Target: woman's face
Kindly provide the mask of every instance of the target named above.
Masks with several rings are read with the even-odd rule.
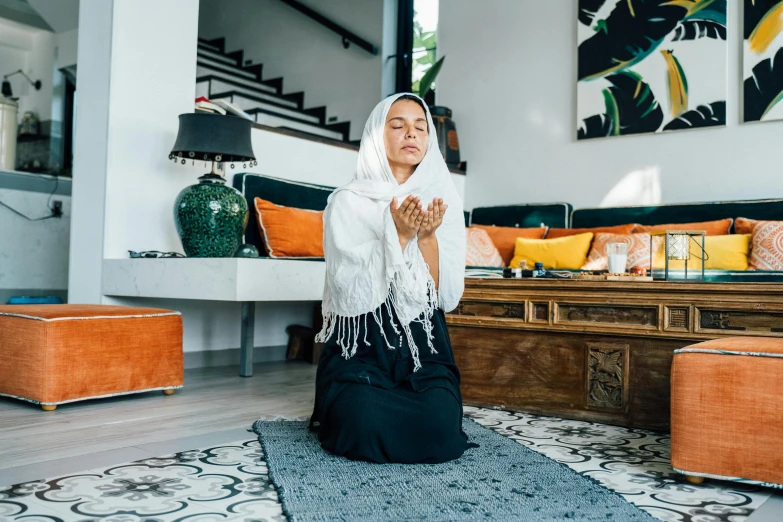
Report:
[[[426,115],[421,106],[412,100],[402,100],[394,103],[389,110],[387,115],[384,133],[384,142],[388,161],[392,167],[396,164],[400,165],[415,166],[421,162],[426,152],[428,140],[428,129]]]

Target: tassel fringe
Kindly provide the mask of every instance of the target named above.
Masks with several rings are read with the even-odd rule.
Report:
[[[404,334],[408,344],[414,364],[414,372],[421,368],[419,356],[419,349],[414,341],[410,325],[413,321],[422,324],[427,337],[427,343],[431,353],[438,354],[433,343],[434,337],[432,330],[432,317],[437,307],[438,299],[434,282],[427,267],[426,273],[427,277],[427,298],[423,312],[406,324],[402,324],[401,301],[408,302],[416,297],[404,290],[411,286],[404,284],[402,275],[397,271],[389,285],[386,300],[379,306],[370,312],[355,316],[340,316],[324,307],[323,316],[324,321],[322,330],[316,335],[316,342],[326,343],[336,332],[337,338],[337,344],[342,348],[342,356],[346,360],[355,355],[358,348],[360,325],[364,322],[364,344],[369,347],[371,343],[367,339],[367,316],[371,314],[379,328],[389,351],[396,348],[387,338],[382,319],[382,307],[386,306],[393,331],[398,335]],[[401,322],[399,329],[395,321],[395,315]]]

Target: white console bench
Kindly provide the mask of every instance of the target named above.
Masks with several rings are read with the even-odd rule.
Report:
[[[118,297],[136,297],[166,299],[183,299],[237,302],[242,302],[241,326],[240,377],[251,377],[253,373],[253,354],[255,311],[255,302],[321,301],[325,278],[325,263],[321,260],[289,258],[284,259],[264,258],[142,258],[138,259],[105,259],[103,264],[102,293],[107,296]]]

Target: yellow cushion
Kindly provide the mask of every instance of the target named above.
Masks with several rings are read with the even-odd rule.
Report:
[[[729,235],[705,236],[705,259],[705,269],[728,270],[742,271],[748,269],[751,239],[752,234],[733,234]],[[688,269],[701,269],[700,237],[690,241],[690,252],[691,258],[688,262]],[[663,237],[657,236],[652,239],[655,252],[653,263],[654,268],[661,269],[665,266],[663,243]],[[685,265],[684,261],[670,261],[669,265],[670,269],[683,270]]]
[[[578,269],[584,265],[594,234],[589,232],[555,239],[535,239],[517,238],[515,245],[515,254],[509,266],[518,269],[520,261],[526,260],[528,268],[532,269],[536,262],[542,262],[545,268]]]

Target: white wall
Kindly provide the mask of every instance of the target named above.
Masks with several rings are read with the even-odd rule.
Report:
[[[83,0],[80,5],[79,23],[81,36],[78,43],[79,83],[75,101],[79,108],[76,120],[74,142],[74,178],[72,190],[73,208],[70,252],[69,289],[69,303],[98,303],[102,301],[101,285],[102,267],[104,255],[104,226],[106,218],[106,188],[108,173],[109,92],[112,54],[111,49],[113,26],[113,1],[93,0]]]
[[[73,195],[74,207],[69,288],[70,302],[135,304],[174,309],[183,312],[185,352],[211,352],[239,347],[240,304],[235,303],[150,299],[116,299],[103,296],[101,288],[103,258],[127,258],[127,250],[183,251],[173,221],[173,206],[177,193],[209,169],[202,164],[178,166],[167,159],[176,136],[179,113],[191,112],[195,88],[196,12],[193,0],[81,0],[78,47],[79,87],[77,94],[80,111],[77,121]],[[357,160],[357,151],[256,129],[251,136],[259,166],[247,170],[293,180],[336,186],[351,180]],[[311,324],[313,303],[258,303],[257,307],[255,347],[278,347],[287,343],[286,327],[290,324]],[[154,91],[157,95],[143,104],[127,104],[140,91]],[[151,36],[139,41],[137,28],[144,25]],[[244,168],[228,172],[229,178]]]
[[[384,38],[384,9],[389,0],[342,0],[338,2],[322,0],[303,0],[304,4],[377,46],[380,54],[374,56],[352,44],[349,49],[343,49],[340,36],[278,0],[201,0],[199,23],[199,37],[210,39],[226,37],[226,51],[244,50],[244,59],[263,64],[263,79],[284,77],[284,93],[305,91],[305,108],[327,105],[327,117],[337,116],[338,121],[351,121],[351,139],[359,139],[368,115],[384,94],[382,90],[383,55],[394,54],[394,39]],[[391,45],[391,49],[382,49],[383,44]]]
[[[78,37],[78,29],[74,29],[69,31],[58,33],[56,37],[56,44],[58,49],[57,64],[59,68],[71,67],[77,63]]]
[[[0,207],[0,268],[0,290],[26,289],[37,290],[66,290],[68,280],[68,257],[70,233],[71,197],[56,194],[53,199],[63,202],[64,217],[35,222],[28,221],[14,214],[6,208]],[[36,218],[49,215],[49,195],[44,193],[7,189],[0,189],[0,200],[29,217]]]
[[[576,142],[576,60],[577,4],[576,0],[494,0],[480,3],[473,0],[447,0],[440,3],[438,52],[446,57],[438,82],[438,104],[452,108],[459,135],[462,159],[467,161],[473,174],[466,178],[467,207],[529,202],[568,201],[577,207],[598,206],[613,187],[629,176],[632,183],[623,191],[633,197],[618,198],[628,204],[645,201],[653,191],[657,170],[660,181],[661,202],[725,200],[783,196],[783,178],[780,174],[779,145],[783,122],[740,125],[742,40],[740,2],[728,1],[728,127]],[[653,186],[650,190],[636,190],[636,180]]]

